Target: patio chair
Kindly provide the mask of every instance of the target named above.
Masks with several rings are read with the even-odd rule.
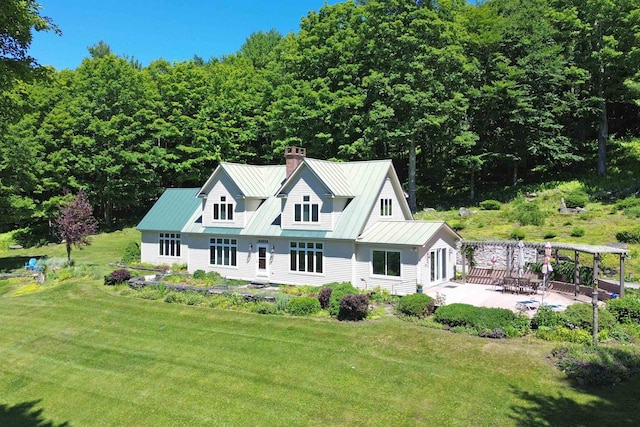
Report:
[[[540,305],[541,304],[537,301],[532,299],[529,300],[521,301],[516,302],[516,309],[522,311],[534,311],[538,309]]]
[[[492,286],[492,290],[499,290],[497,289],[503,290],[504,283],[503,278],[497,275],[495,275],[491,278],[491,282],[490,285]]]
[[[37,262],[37,260],[36,258],[32,258],[25,264],[24,268],[28,270],[35,271]]]
[[[516,289],[516,278],[512,277],[504,277],[503,282],[503,292],[507,291],[510,292],[514,292]]]
[[[530,293],[530,279],[528,278],[517,278],[517,292],[520,293]]]

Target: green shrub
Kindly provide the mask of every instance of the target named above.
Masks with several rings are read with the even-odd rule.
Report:
[[[468,304],[456,303],[440,307],[435,311],[434,320],[452,327],[463,327],[475,329],[476,331],[491,330],[499,328],[504,331],[509,326],[520,325],[518,318],[515,313],[507,309],[497,308],[476,307]]]
[[[277,313],[277,309],[274,303],[270,303],[262,301],[255,304],[254,310],[256,313],[263,314],[275,314]]]
[[[373,291],[369,292],[369,300],[379,303],[387,303],[396,301],[397,297],[393,296],[388,289],[384,289],[377,285],[373,290]]]
[[[608,300],[606,304],[606,308],[616,319],[619,323],[633,323],[640,324],[640,296],[634,295],[627,295],[623,298],[617,298]]]
[[[545,219],[545,215],[540,209],[538,205],[534,203],[527,203],[523,202],[516,205],[515,210],[515,218],[522,226],[531,225],[540,226],[544,225]]]
[[[636,228],[622,231],[616,233],[616,238],[619,242],[626,243],[636,244],[640,244],[640,228]]]
[[[628,379],[637,372],[640,365],[640,357],[636,351],[629,348],[592,347],[586,346],[562,346],[553,350],[552,355],[555,365],[569,377],[582,385],[615,385]]]
[[[289,296],[279,294],[276,298],[275,306],[278,313],[279,312],[285,312],[289,302],[290,298]]]
[[[640,218],[640,206],[635,206],[624,209],[623,214],[628,217],[633,218]]]
[[[545,305],[539,308],[533,317],[531,321],[531,328],[535,330],[541,327],[555,328],[566,323],[564,316],[560,313],[556,312],[550,307]]]
[[[199,269],[195,271],[194,272],[192,276],[194,280],[204,280],[206,277],[206,273],[204,270],[200,269]]]
[[[557,237],[557,233],[553,231],[548,231],[544,234],[543,238],[546,240],[547,239],[552,239],[556,237]]]
[[[461,221],[456,221],[451,223],[451,228],[456,231],[460,231],[465,229],[467,224]]]
[[[355,295],[360,292],[349,282],[344,282],[342,283],[333,283],[324,286],[329,287],[333,290],[332,291],[328,308],[330,316],[338,316],[340,309],[340,304],[344,296],[349,295]]]
[[[617,202],[614,206],[617,210],[623,210],[631,207],[640,206],[640,198],[633,196],[631,196]]]
[[[480,207],[485,210],[499,210],[501,209],[501,205],[500,201],[488,199],[490,200],[485,200],[481,202],[480,203]]]
[[[368,305],[369,301],[367,295],[358,294],[360,295],[346,295],[341,299],[338,317],[339,320],[346,320],[357,321],[365,319],[368,313]]]
[[[285,311],[290,314],[296,316],[307,316],[312,315],[320,311],[321,309],[320,303],[317,298],[313,297],[304,297],[296,297],[289,300],[286,306]]]
[[[565,204],[567,208],[585,207],[589,201],[589,197],[584,191],[580,190],[574,190],[564,196]]]
[[[431,297],[425,294],[417,294],[408,295],[401,297],[397,306],[397,311],[402,314],[419,318],[424,318],[432,314],[434,308],[435,300]]]
[[[525,238],[525,232],[521,229],[513,229],[509,236],[511,240],[524,240]]]
[[[566,321],[566,326],[570,328],[574,328],[576,327],[590,332],[593,328],[593,307],[591,303],[576,303],[567,307],[563,314]],[[612,313],[611,313],[605,309],[599,308],[598,313],[598,325],[599,329],[610,329],[614,327],[616,323],[616,320]]]
[[[129,264],[140,261],[141,254],[140,247],[136,242],[132,241],[128,243],[125,249],[121,262],[125,264]]]
[[[585,233],[585,232],[584,228],[578,227],[574,227],[576,228],[573,228],[570,234],[573,237],[583,237]]]
[[[536,337],[548,341],[568,342],[580,344],[590,344],[592,341],[592,336],[590,332],[582,329],[572,329],[564,327],[557,327],[553,328],[541,326],[536,330]]]

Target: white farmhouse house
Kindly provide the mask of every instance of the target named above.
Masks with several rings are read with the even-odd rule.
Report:
[[[226,277],[261,283],[322,285],[327,283],[349,281],[360,289],[385,288],[397,295],[415,293],[417,284],[428,286],[452,279],[456,257],[456,244],[461,238],[444,222],[414,221],[391,160],[340,163],[306,158],[306,149],[297,147],[286,147],[286,165],[266,166],[221,163],[201,188],[167,189],[138,225],[142,238],[142,261],[157,264],[187,264],[190,273],[196,270],[215,271]]]

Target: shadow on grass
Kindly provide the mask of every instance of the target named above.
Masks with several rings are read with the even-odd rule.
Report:
[[[581,388],[576,390],[584,394],[578,398],[561,395],[551,395],[544,393],[533,393],[512,385],[512,391],[516,397],[522,400],[523,404],[511,406],[512,412],[509,416],[516,426],[602,426],[606,425],[617,426],[636,426],[640,417],[640,407],[636,404],[640,394],[640,381],[636,379],[620,385],[598,388]]]
[[[0,257],[0,272],[9,272],[23,268],[28,261],[32,258],[36,258],[38,260],[44,257],[46,255],[39,254],[41,255],[21,256]]]
[[[0,404],[0,426],[25,427],[67,427],[71,425],[67,422],[56,424],[54,422],[45,420],[42,415],[44,409],[36,408],[34,407],[39,404],[40,400],[36,400],[34,401],[21,403],[11,406],[4,404]]]

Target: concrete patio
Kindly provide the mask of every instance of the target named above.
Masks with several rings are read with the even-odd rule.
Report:
[[[535,311],[535,307],[539,306],[543,301],[545,305],[550,305],[556,310],[561,311],[570,305],[579,302],[591,302],[591,298],[587,296],[583,295],[574,296],[569,294],[559,293],[551,291],[543,294],[541,290],[534,294],[516,294],[508,292],[502,292],[500,288],[496,288],[491,285],[483,285],[468,283],[464,284],[456,282],[448,282],[424,289],[424,293],[435,298],[437,294],[444,295],[446,304],[459,303],[464,303],[476,306],[488,307],[505,308],[514,311],[519,311],[518,307],[526,309],[524,311],[532,315]]]

